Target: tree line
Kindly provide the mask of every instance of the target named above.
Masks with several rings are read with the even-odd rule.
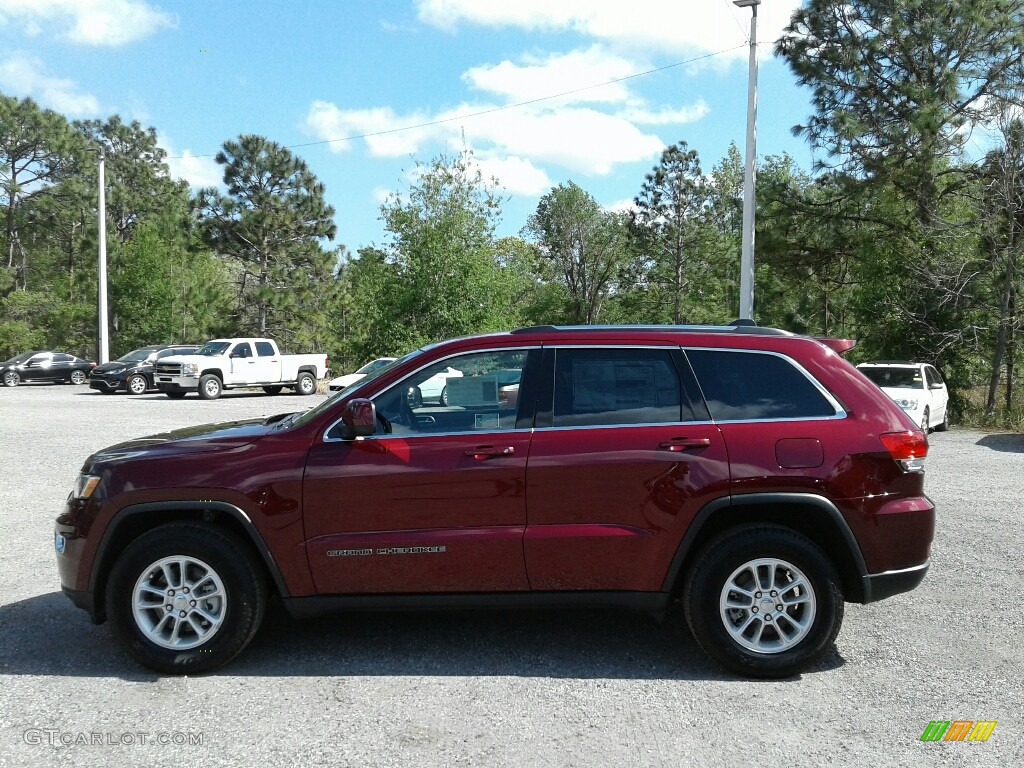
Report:
[[[0,94],[0,203],[4,210],[0,272],[0,357],[49,346],[93,355],[96,347],[97,149],[106,159],[111,351],[118,354],[148,343],[199,341],[227,334],[272,336],[289,349],[325,351],[338,371],[448,337],[530,325],[572,323],[729,323],[737,313],[743,167],[735,145],[708,169],[683,139],[668,147],[638,185],[630,212],[607,211],[573,180],[550,189],[514,237],[497,237],[504,200],[499,180],[484,178],[467,151],[419,162],[408,188],[392,194],[379,210],[386,240],[350,251],[340,243],[323,185],[303,160],[277,142],[253,134],[226,141],[217,156],[224,187],[193,190],[171,177],[154,129],[118,118],[73,122],[32,102]],[[852,359],[918,359],[936,363],[950,382],[955,417],[1019,426],[1024,420],[1016,380],[1021,322],[1019,257],[1024,241],[1024,124],[1021,113],[1024,48],[1024,0],[811,0],[796,12],[774,50],[812,95],[812,114],[796,128],[822,158],[813,169],[801,169],[786,155],[758,159],[755,320],[800,333],[856,338]]]

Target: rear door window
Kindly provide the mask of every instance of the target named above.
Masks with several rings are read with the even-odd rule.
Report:
[[[669,349],[623,348],[557,349],[555,365],[554,400],[551,427],[581,427],[615,425],[677,423],[684,420],[684,398],[678,374]],[[693,420],[687,401],[685,420]]]
[[[772,353],[723,350],[687,350],[686,354],[699,382],[712,417],[717,421],[738,421],[825,418],[837,415],[838,408],[809,377],[786,357]]]

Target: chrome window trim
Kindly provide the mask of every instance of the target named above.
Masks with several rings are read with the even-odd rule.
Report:
[[[543,349],[543,345],[539,344],[520,345],[494,348],[489,347],[473,350],[465,350],[432,360],[412,371],[404,377],[370,399],[372,403],[392,388],[400,385],[409,378],[431,366],[454,358],[472,354],[483,354],[510,351],[530,351]],[[408,436],[380,435],[367,436],[362,439],[390,439],[397,438],[408,439],[418,437],[499,434],[508,434],[512,432],[533,431],[527,430],[466,431],[443,433],[416,434]],[[330,424],[324,432],[321,441],[325,443],[334,442],[352,442],[352,440],[344,440],[340,438],[328,438],[329,433],[343,420],[340,418]],[[358,385],[351,394],[355,395],[359,389]]]
[[[399,439],[407,440],[421,438],[446,437],[477,435],[483,436],[490,435],[503,435],[529,433],[537,431],[533,428],[520,429],[452,432],[418,433],[407,435],[384,434],[359,437],[352,440],[346,440],[339,438],[328,438],[325,432],[322,442],[327,443],[352,443],[360,441],[383,441]]]

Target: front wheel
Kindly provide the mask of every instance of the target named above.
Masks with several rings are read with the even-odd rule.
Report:
[[[87,378],[86,373],[80,370],[76,370],[71,372],[70,379],[70,383],[74,385],[79,385],[84,384]]]
[[[6,387],[16,387],[20,382],[20,375],[14,371],[8,371],[3,374],[3,385]]]
[[[316,380],[309,372],[302,372],[297,376],[295,391],[301,395],[313,395],[316,391]]]
[[[773,526],[753,526],[729,530],[710,542],[700,554],[685,586],[684,605],[691,632],[705,653],[734,672],[751,677],[778,678],[795,675],[821,659],[833,644],[841,626],[845,606],[834,567],[823,552],[811,540],[789,529]]]
[[[112,570],[106,594],[106,608],[115,636],[138,662],[161,673],[190,674],[209,672],[227,663],[244,649],[259,628],[265,610],[267,591],[263,570],[249,548],[224,530],[193,523],[172,523],[150,530],[131,542],[119,557]]]
[[[142,395],[148,390],[148,382],[145,376],[136,374],[129,377],[126,382],[126,388],[129,394],[136,395]]]
[[[164,393],[168,398],[173,399],[180,399],[184,398],[187,393],[184,391],[167,391]]]
[[[219,377],[213,374],[206,374],[201,377],[199,382],[198,391],[200,398],[207,400],[215,400],[221,396],[223,386]]]
[[[927,435],[929,431],[929,421],[930,417],[929,410],[926,408],[923,414],[920,427],[923,432]]]
[[[283,387],[281,386],[264,386],[262,388],[265,393],[269,395],[277,395],[282,391]]]

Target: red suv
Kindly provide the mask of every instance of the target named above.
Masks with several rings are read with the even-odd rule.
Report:
[[[738,325],[723,327],[541,327],[449,341],[414,351],[303,413],[182,430],[111,447],[89,457],[56,525],[55,545],[63,590],[98,623],[109,618],[116,635],[138,662],[164,673],[211,671],[235,657],[255,635],[271,595],[297,617],[339,609],[612,604],[661,615],[678,598],[702,649],[741,675],[781,678],[805,669],[828,651],[839,631],[845,601],[867,603],[913,589],[929,568],[935,508],[923,491],[926,436],[878,387],[839,356],[851,343],[807,338],[772,329]],[[425,398],[420,386],[447,371],[446,398]]]

